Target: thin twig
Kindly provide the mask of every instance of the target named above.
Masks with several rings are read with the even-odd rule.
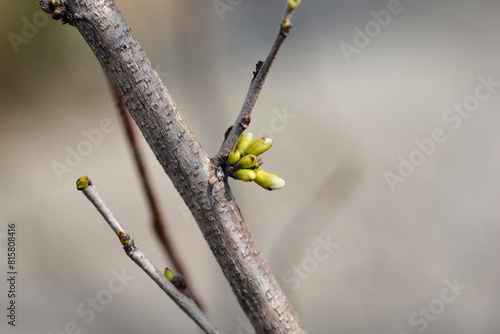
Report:
[[[167,255],[170,259],[176,271],[183,275],[191,297],[203,311],[202,305],[190,287],[192,287],[186,269],[175,248],[168,232],[167,221],[163,219],[159,205],[153,192],[151,184],[136,138],[135,131],[133,125],[133,121],[123,101],[116,89],[108,78],[109,84],[113,92],[116,107],[123,122],[128,141],[133,153],[135,162],[141,179],[143,188],[147,198],[153,219],[153,225],[157,235],[161,242]]]
[[[249,126],[251,119],[251,114],[272,64],[282,44],[287,36],[292,25],[290,20],[295,9],[293,9],[287,4],[285,9],[283,18],[280,25],[280,28],[273,45],[264,63],[260,62],[258,63],[245,100],[241,110],[236,120],[236,121],[222,145],[219,151],[213,160],[216,166],[220,166],[231,151],[233,150],[244,131]]]
[[[83,177],[77,180],[77,189],[82,191],[87,198],[95,207],[103,217],[119,238],[127,255],[152,278],[161,289],[202,329],[207,333],[220,333],[210,322],[204,313],[199,308],[194,301],[175,287],[173,283],[168,280],[154,265],[142,251],[138,249],[133,239],[127,234],[114,217],[112,213],[98,194],[97,190],[88,177]]]

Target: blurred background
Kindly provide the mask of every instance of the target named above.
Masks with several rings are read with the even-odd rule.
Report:
[[[265,169],[286,179],[286,188],[270,193],[253,184],[230,182],[243,213],[263,253],[309,333],[499,333],[500,327],[499,205],[500,185],[500,112],[500,47],[498,43],[500,2],[492,0],[390,1],[304,1],[294,16],[291,33],[282,48],[257,103],[249,131],[274,138],[273,150],[265,154]],[[0,10],[0,250],[2,277],[7,277],[7,224],[17,225],[17,327],[7,325],[7,280],[0,279],[1,333],[9,333],[199,333],[197,328],[126,255],[107,224],[74,185],[78,176],[89,175],[117,219],[160,269],[169,264],[153,231],[150,216],[123,129],[101,67],[77,30],[52,20],[39,9],[37,1],[1,1]],[[117,4],[206,152],[213,156],[240,109],[257,61],[265,58],[277,32],[285,1],[147,1],[117,0]],[[250,326],[195,223],[172,184],[141,137],[141,147],[174,242],[189,272],[195,292],[201,297],[210,318],[224,333],[252,333]],[[119,293],[109,285],[120,286],[115,276],[124,272],[128,275]],[[101,133],[90,147],[86,133]],[[68,157],[79,150],[86,155]]]

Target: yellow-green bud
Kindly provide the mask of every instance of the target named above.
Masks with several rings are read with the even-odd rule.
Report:
[[[254,137],[252,133],[247,133],[243,135],[238,142],[236,149],[237,150],[242,154],[253,142]]]
[[[253,170],[249,169],[240,169],[236,171],[236,177],[240,180],[241,180],[245,182],[251,182],[256,178],[256,174]]]
[[[167,279],[172,282],[175,277],[175,276],[174,272],[167,267],[168,268],[165,268],[164,274]]]
[[[291,21],[288,17],[284,19],[282,25],[285,28],[290,28],[292,25]]]
[[[253,142],[245,151],[248,154],[258,156],[265,152],[266,151],[271,148],[272,144],[272,139],[264,137],[261,137]]]
[[[234,150],[229,154],[228,159],[229,164],[232,165],[236,164],[240,159],[241,154],[240,151],[236,150]]]
[[[246,155],[240,159],[240,163],[241,167],[245,169],[250,168],[256,165],[258,159],[257,156],[253,155]]]
[[[261,169],[255,169],[254,171],[256,175],[256,177],[254,180],[256,183],[265,189],[270,190],[276,190],[280,189],[285,186],[285,181],[281,178],[276,175],[268,173]]]
[[[119,232],[119,237],[122,244],[126,245],[130,243],[131,243],[132,239],[131,239],[130,235],[122,231]]]
[[[77,179],[76,183],[77,187],[77,190],[82,190],[86,188],[90,183],[90,178],[89,180],[88,176],[83,176],[78,179]]]
[[[288,4],[290,8],[295,9],[299,7],[301,3],[301,0],[288,0]]]

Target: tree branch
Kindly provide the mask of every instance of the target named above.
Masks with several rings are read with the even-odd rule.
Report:
[[[59,13],[56,18],[61,18],[77,28],[91,48],[116,88],[146,140],[177,190],[191,211],[201,231],[239,302],[257,333],[303,333],[303,327],[297,315],[271,272],[241,214],[227,183],[227,179],[220,167],[214,165],[188,127],[167,90],[123,18],[113,0],[69,0],[64,13]],[[40,0],[43,9],[50,13],[52,9],[47,3],[60,2],[60,0]]]
[[[129,234],[127,234],[114,217],[112,213],[98,194],[97,190],[88,177],[81,177],[77,182],[77,189],[82,191],[85,196],[94,206],[113,230],[120,240],[127,255],[152,278],[164,292],[202,329],[208,333],[220,333],[210,322],[204,313],[198,307],[194,300],[190,298],[176,288],[174,284],[167,279],[154,265],[149,259],[137,246]]]
[[[258,97],[263,87],[266,78],[281,46],[288,34],[292,26],[291,22],[291,18],[295,9],[290,7],[290,2],[287,3],[277,36],[269,53],[264,63],[259,61],[256,66],[256,70],[241,110],[235,122],[217,154],[213,160],[215,165],[220,166],[229,154],[235,147],[237,143],[244,131],[249,126],[251,119],[251,113],[256,103]]]
[[[170,259],[175,269],[184,276],[187,286],[192,287],[190,283],[189,277],[179,256],[171,240],[170,235],[167,230],[167,223],[163,218],[161,211],[153,192],[148,174],[137,143],[135,132],[133,126],[133,121],[125,105],[118,92],[111,82],[109,82],[112,89],[116,107],[123,122],[127,138],[133,154],[135,163],[139,172],[142,185],[147,198],[151,213],[153,217],[153,226],[157,235],[161,242],[167,255]],[[190,288],[190,295],[202,311],[203,307],[199,300]]]

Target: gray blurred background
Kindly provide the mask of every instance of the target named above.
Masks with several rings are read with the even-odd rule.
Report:
[[[293,19],[294,26],[273,67],[255,109],[250,131],[273,137],[275,146],[265,156],[265,169],[286,179],[286,188],[270,193],[253,184],[230,182],[241,209],[271,267],[310,333],[500,333],[499,245],[500,139],[500,86],[481,87],[480,77],[500,83],[499,1],[377,1],[304,1]],[[7,279],[0,279],[1,333],[124,333],[200,333],[197,328],[124,253],[109,227],[75,186],[75,179],[88,174],[119,221],[160,269],[169,264],[152,230],[146,203],[104,75],[89,47],[75,29],[45,18],[35,1],[1,1],[0,8],[0,240],[1,277],[6,277],[6,224],[17,223],[18,298],[17,327],[6,325]],[[216,153],[228,126],[232,124],[243,102],[256,61],[265,57],[273,41],[286,1],[220,1],[231,8],[225,12],[216,11],[213,1],[143,1],[121,0],[116,2],[200,142],[211,156]],[[171,183],[141,137],[141,144],[171,233],[211,319],[225,333],[250,333],[247,321],[200,232]],[[53,164],[65,164],[68,151],[83,146],[86,131],[97,130],[104,118],[114,125],[82,160],[61,175],[54,172]],[[387,172],[396,174],[403,158],[417,164],[391,188],[386,179]],[[108,293],[115,272],[124,272],[133,277],[120,293]],[[91,318],[88,300],[112,296]],[[447,110],[465,102],[473,112],[460,114]],[[357,50],[347,56],[340,46],[357,46]],[[440,134],[438,143],[428,143],[435,128]],[[375,15],[390,8],[395,13],[389,18]],[[415,141],[427,143],[427,154],[421,153]],[[368,27],[369,37],[355,37]],[[483,93],[482,100],[475,99],[476,89]],[[125,187],[124,177],[133,180]]]

